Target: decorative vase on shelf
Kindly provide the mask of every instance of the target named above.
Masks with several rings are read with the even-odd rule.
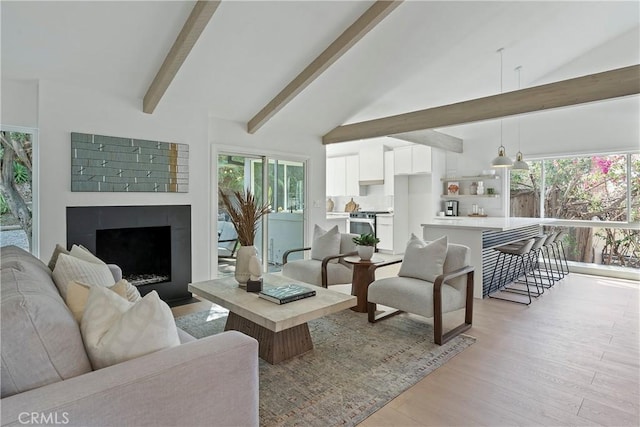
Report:
[[[484,185],[482,181],[479,181],[477,184],[477,195],[484,195],[485,192]]]
[[[357,248],[358,255],[360,256],[361,260],[362,260],[366,261],[371,259],[373,255],[374,251],[374,246],[364,246],[358,245]]]
[[[242,246],[237,250],[235,270],[234,276],[240,287],[245,287],[247,282],[250,278],[251,274],[250,267],[250,262],[252,257],[257,257],[257,250],[255,246]]]
[[[478,186],[476,182],[472,182],[472,184],[470,186],[470,195],[477,195],[477,192]]]
[[[327,204],[326,206],[327,212],[332,212],[334,208],[334,201],[329,197],[327,200]]]

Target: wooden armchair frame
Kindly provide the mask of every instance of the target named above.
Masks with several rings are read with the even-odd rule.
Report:
[[[328,288],[327,266],[330,261],[337,259],[342,263],[342,258],[349,256],[357,255],[357,251],[352,252],[346,253],[328,256],[324,258],[321,263],[321,271],[322,287]],[[303,248],[298,248],[285,251],[283,255],[283,266],[288,262],[288,256],[292,253],[311,250],[311,247],[305,247]]]
[[[467,266],[452,272],[438,276],[435,281],[433,286],[434,342],[439,345],[442,345],[457,335],[469,329],[472,325],[473,308],[474,270],[473,266]],[[466,285],[465,318],[464,322],[456,327],[443,334],[442,290],[443,282],[465,275],[467,276]],[[376,303],[368,303],[368,321],[372,323],[400,313],[403,311],[397,309],[386,311],[376,316]],[[388,262],[372,265],[369,270],[373,278],[375,276],[375,270],[378,268],[402,262],[402,260],[394,260]]]

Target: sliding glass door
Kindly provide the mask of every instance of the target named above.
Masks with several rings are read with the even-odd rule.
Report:
[[[264,218],[257,232],[255,244],[265,271],[280,271],[283,255],[286,250],[304,247],[304,225],[306,196],[305,187],[305,164],[301,162],[257,156],[251,156],[228,153],[218,155],[218,188],[226,192],[239,191],[249,188],[261,203],[265,199],[271,208],[271,213]],[[218,276],[233,274],[235,267],[235,256],[238,246],[235,231],[219,199],[218,208]],[[290,259],[301,258],[300,253]]]

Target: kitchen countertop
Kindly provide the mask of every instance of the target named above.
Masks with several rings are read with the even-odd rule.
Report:
[[[423,227],[442,228],[452,228],[476,230],[495,230],[502,231],[530,226],[531,225],[540,225],[546,222],[544,219],[536,218],[514,218],[492,217],[476,218],[459,216],[457,217],[437,217],[430,220],[429,222],[421,224]]]

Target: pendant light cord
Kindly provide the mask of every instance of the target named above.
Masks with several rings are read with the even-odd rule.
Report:
[[[500,94],[504,93],[503,92],[503,52],[504,48],[500,48],[496,51],[500,54]],[[500,122],[500,137],[501,146],[504,147],[503,144],[503,119],[501,119]]]
[[[517,128],[518,134],[517,132],[518,144],[518,152],[521,152],[521,142],[520,135],[521,137],[520,128],[520,117],[518,114],[517,121]],[[521,88],[521,72],[522,66],[518,66],[514,69],[517,73],[518,79],[518,90],[522,89]]]

